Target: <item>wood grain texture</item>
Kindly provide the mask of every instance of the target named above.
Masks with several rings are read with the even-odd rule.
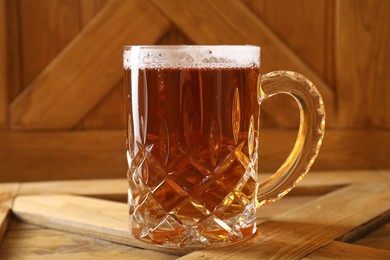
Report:
[[[0,142],[2,145],[0,152],[0,180],[3,181],[19,176],[19,181],[71,179],[89,179],[122,177],[126,176],[127,164],[125,160],[125,139],[124,132],[120,131],[116,132],[91,131],[85,132],[81,131],[79,132],[62,132],[10,133],[0,133]]]
[[[378,260],[383,259],[390,259],[390,251],[361,246],[345,243],[335,241],[321,248],[308,256],[303,258],[304,260],[329,259],[374,259]]]
[[[334,29],[333,24],[334,14],[333,10],[334,6],[334,0],[320,0],[316,1],[306,0],[277,0],[267,1],[245,0],[243,1],[254,14],[262,21],[306,63],[327,82],[330,88],[335,89],[333,82],[333,70],[328,66],[332,64],[334,58],[333,41],[332,33]]]
[[[14,198],[15,197],[17,193],[19,188],[19,184],[15,183],[9,183],[5,184],[1,184],[0,189],[0,246],[1,244],[4,236],[6,231],[7,231],[9,221],[11,213],[11,209],[13,204]]]
[[[127,196],[128,183],[126,179],[122,178],[123,179],[108,179],[104,180],[100,179],[94,180],[83,180],[61,181],[32,182],[21,183],[19,188],[18,195],[25,195],[48,194],[68,194],[88,196],[98,198],[102,198],[112,200],[116,200],[126,202]],[[0,190],[3,184],[0,184]]]
[[[63,259],[143,259],[147,260],[152,259],[162,259],[160,260],[176,259],[176,256],[161,253],[153,251],[148,251],[107,242],[93,238],[47,229],[19,222],[11,222],[5,239],[0,248],[1,258],[10,259]]]
[[[336,62],[335,66],[337,75],[337,94],[339,125],[345,127],[355,127],[368,126],[379,127],[389,129],[390,125],[390,89],[387,87],[390,83],[390,75],[387,70],[390,66],[390,49],[388,48],[390,41],[390,29],[388,25],[390,22],[390,2],[383,0],[365,0],[361,1],[347,0],[337,0],[336,33]]]
[[[20,5],[19,1],[13,1],[5,0],[7,13],[6,18],[7,18],[6,22],[7,28],[6,32],[7,36],[7,46],[10,46],[7,49],[7,56],[4,56],[4,59],[7,60],[8,86],[8,105],[21,92],[23,87],[22,70],[22,63],[21,40],[20,26],[21,22]]]
[[[196,251],[185,256],[181,259],[190,259],[200,257],[214,258],[223,257],[227,259],[248,258],[281,258],[285,257],[294,258],[302,257],[328,244],[341,235],[389,210],[390,206],[386,201],[390,194],[389,183],[353,185],[328,194],[273,218],[258,225],[258,230],[255,236],[246,242],[225,248]],[[104,240],[156,250],[168,250],[161,248],[157,248],[128,237],[128,226],[127,205],[123,203],[111,202],[96,199],[65,195],[36,195],[34,196],[17,196],[13,208],[13,213],[21,220],[51,228],[97,237]]]
[[[321,197],[300,207],[262,223],[258,227],[257,234],[251,239],[246,242],[232,246],[228,248],[197,251],[189,254],[179,259],[189,259],[202,257],[206,259],[218,259],[222,258],[227,259],[248,259],[255,258],[260,259],[301,258],[317,249],[326,245],[339,236],[381,214],[390,209],[390,206],[386,200],[390,195],[390,187],[388,183],[376,184],[358,185],[347,187]],[[374,205],[372,201],[376,202]]]
[[[323,96],[327,109],[328,118],[331,122],[334,115],[334,94],[331,88],[305,63],[259,19],[251,11],[243,2],[231,0],[227,1],[218,0],[205,2],[191,1],[175,1],[171,0],[167,1],[154,0],[154,2],[187,36],[190,39],[197,44],[256,44],[262,46],[262,71],[266,72],[283,69],[292,70],[303,74],[312,80],[319,89]]]
[[[81,121],[78,125],[76,129],[97,130],[114,130],[125,129],[125,122],[124,99],[124,91],[123,84],[122,80],[117,83],[107,95],[97,104],[95,108],[90,111]]]
[[[157,248],[154,246],[129,237],[128,216],[128,205],[125,203],[114,202],[97,199],[66,195],[32,195],[30,196],[18,196],[15,201],[12,211],[19,219],[25,222],[35,224],[54,229],[90,236],[104,240],[126,245],[176,254],[180,253],[172,249]]]
[[[8,81],[7,54],[7,22],[6,15],[7,11],[6,0],[0,0],[0,129],[3,129],[7,127],[8,109]]]
[[[0,141],[2,145],[0,151],[0,182],[76,179],[120,178],[125,176],[127,167],[125,152],[125,136],[124,131],[75,131],[73,132],[44,132],[26,133],[20,132],[0,133]],[[378,130],[350,131],[327,130],[322,148],[318,157],[311,170],[338,170],[385,169],[390,167],[390,132]],[[260,172],[275,172],[286,158],[296,137],[295,131],[263,130],[260,134],[259,168]]]
[[[21,53],[23,54],[21,62],[22,66],[22,75],[23,83],[22,88],[27,87],[34,79],[67,45],[102,8],[105,2],[97,0],[17,0],[20,16]]]
[[[0,246],[2,242],[8,226],[10,213],[10,209],[6,207],[0,205]]]
[[[151,43],[158,39],[167,29],[169,24],[165,17],[158,13],[155,8],[146,2],[136,1],[120,1],[112,0],[106,4],[102,10],[83,30],[35,79],[11,105],[11,127],[16,128],[43,129],[68,128],[74,127],[110,90],[122,77],[121,50],[127,42],[136,43]],[[154,26],[146,26],[150,20],[154,20]]]
[[[334,39],[333,35],[334,27],[334,9],[333,0],[321,0],[317,1],[305,0],[284,0],[268,1],[244,0],[244,2],[252,12],[278,36],[281,40],[322,78],[333,91],[335,90],[333,65],[334,63]],[[299,126],[298,108],[295,102],[291,97],[284,95],[279,95],[264,103],[261,110],[262,123],[264,127],[273,128],[290,128]],[[327,118],[327,126],[335,126],[335,120],[331,118]],[[325,108],[329,105],[325,101]],[[265,64],[268,61],[263,59]]]

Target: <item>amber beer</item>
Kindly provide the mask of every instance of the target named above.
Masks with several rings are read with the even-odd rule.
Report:
[[[205,241],[211,245],[228,239],[232,242],[252,235],[254,227],[254,199],[257,177],[256,173],[257,143],[254,137],[258,124],[257,82],[260,68],[254,64],[235,64],[224,67],[212,63],[193,68],[182,65],[181,67],[163,66],[139,68],[135,72],[129,67],[124,72],[126,99],[128,154],[130,159],[129,180],[131,189],[129,200],[133,223],[132,232],[137,238],[159,244],[175,243],[183,245]]]
[[[281,198],[306,174],[318,153],[324,130],[324,111],[321,97],[312,83],[299,74],[287,71],[275,71],[259,77],[260,59],[260,48],[256,46],[131,46],[124,49],[124,76],[127,134],[128,179],[129,183],[128,196],[131,234],[137,239],[162,246],[176,248],[200,248],[212,246],[222,246],[245,240],[255,233],[256,208]],[[259,184],[257,174],[259,110],[262,101],[278,93],[289,93],[299,104],[301,122],[297,142],[286,162],[271,179]]]

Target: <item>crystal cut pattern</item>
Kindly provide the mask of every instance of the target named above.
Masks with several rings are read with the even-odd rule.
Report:
[[[220,130],[217,120],[212,119],[208,131],[208,147],[198,147],[193,145],[193,138],[196,133],[192,123],[194,119],[194,106],[191,93],[187,91],[183,100],[188,112],[183,115],[184,144],[179,142],[173,142],[166,120],[162,121],[158,135],[154,142],[146,138],[147,144],[140,140],[136,141],[136,148],[133,152],[133,157],[129,156],[129,193],[130,219],[132,234],[138,239],[169,247],[185,247],[200,248],[212,245],[218,246],[237,242],[245,238],[249,238],[255,231],[255,219],[257,179],[256,171],[257,145],[255,134],[255,124],[253,114],[244,125],[240,110],[239,92],[236,88],[233,95],[231,118],[231,131],[232,135],[228,143],[222,141]],[[141,126],[146,127],[148,122],[142,122]]]

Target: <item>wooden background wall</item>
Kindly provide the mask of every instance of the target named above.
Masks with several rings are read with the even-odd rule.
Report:
[[[313,170],[370,169],[390,168],[390,0],[230,0],[189,1],[183,0],[0,0],[0,181],[15,181],[126,177],[122,75],[122,46],[136,44],[254,44],[262,46],[262,71],[267,72],[278,69],[294,70],[305,75],[315,83],[323,95],[327,113],[327,130],[322,149]],[[266,102],[262,111],[261,171],[274,171],[286,157],[296,137],[298,120],[298,111],[293,101],[283,96]]]

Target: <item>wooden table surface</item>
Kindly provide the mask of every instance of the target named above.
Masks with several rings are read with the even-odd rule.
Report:
[[[390,170],[363,171],[312,172],[288,195],[281,200],[257,210],[257,235],[243,243],[220,249],[211,249],[184,253],[147,245],[129,237],[128,226],[128,211],[126,203],[127,181],[123,179],[41,182],[33,183],[0,183],[0,259],[109,259],[113,258],[134,259],[264,259],[274,258],[302,259],[390,259]]]

